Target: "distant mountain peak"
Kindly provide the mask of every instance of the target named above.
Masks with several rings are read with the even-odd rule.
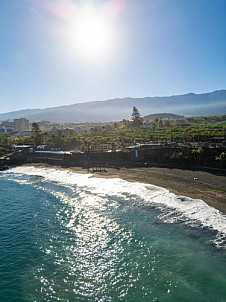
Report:
[[[93,101],[60,106],[42,109],[29,109],[0,114],[0,121],[11,120],[24,117],[28,118],[31,122],[36,121],[47,120],[53,122],[73,122],[77,123],[84,122],[102,122],[122,120],[124,118],[129,119],[131,116],[133,106],[136,106],[142,116],[149,114],[156,114],[160,112],[170,112],[177,115],[192,116],[207,115],[205,116],[216,115],[221,115],[226,114],[226,90],[222,89],[207,93],[199,94],[191,93],[166,97],[151,97],[133,98],[131,97],[111,99],[103,101]]]

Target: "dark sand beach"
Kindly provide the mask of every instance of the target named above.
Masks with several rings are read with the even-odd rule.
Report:
[[[94,177],[115,178],[120,178],[128,181],[145,183],[163,187],[176,194],[190,197],[196,199],[201,199],[211,206],[219,210],[224,213],[226,213],[226,176],[216,175],[209,172],[172,168],[164,168],[150,167],[148,168],[122,168],[120,169],[108,168],[104,171],[94,171],[90,169],[89,173],[92,173]],[[62,167],[43,164],[32,164],[32,166],[43,167],[48,167],[58,169],[66,169],[78,173],[88,173],[87,169],[76,167],[60,168]]]

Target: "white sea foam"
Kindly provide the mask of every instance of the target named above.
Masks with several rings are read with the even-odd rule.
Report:
[[[52,168],[38,168],[30,166],[21,166],[4,171],[3,174],[9,174],[37,176],[41,177],[45,180],[72,187],[76,187],[101,197],[107,196],[110,197],[120,197],[121,202],[130,203],[139,206],[147,206],[154,207],[160,210],[159,218],[167,223],[182,222],[192,226],[206,227],[217,232],[217,238],[214,243],[217,245],[221,245],[226,235],[226,218],[221,212],[214,208],[207,205],[204,201],[183,196],[178,196],[170,192],[166,189],[152,185],[130,182],[117,178],[102,178],[92,177],[92,174],[80,174],[65,170],[59,170]]]

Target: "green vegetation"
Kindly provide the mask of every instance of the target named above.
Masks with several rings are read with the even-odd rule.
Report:
[[[134,105],[132,115],[132,121],[133,121],[131,125],[132,128],[136,128],[140,127],[143,123],[142,118],[141,119],[140,114],[137,108]]]
[[[27,138],[22,137],[16,138],[9,137],[7,134],[0,134],[0,144],[10,146],[14,144],[18,145],[25,144],[37,145],[44,144],[49,148],[57,147],[63,149],[94,150],[99,144],[112,144],[112,151],[118,146],[122,147],[129,145],[133,145],[139,143],[143,143],[158,142],[166,144],[171,142],[179,144],[194,144],[197,148],[204,145],[209,146],[219,144],[222,146],[225,144],[226,128],[226,116],[200,117],[179,119],[170,121],[157,118],[151,122],[144,122],[143,125],[139,112],[135,106],[132,113],[132,121],[125,120],[121,123],[113,123],[110,125],[104,124],[104,126],[94,127],[82,134],[77,133],[75,136],[67,137],[60,135],[49,133],[45,131],[41,132],[37,123],[32,123],[32,136]]]
[[[34,122],[33,121],[31,129],[33,133],[33,137],[35,146],[40,145],[42,143],[43,137],[42,137],[40,128],[38,124]]]
[[[219,168],[221,168],[223,162],[224,164],[226,161],[226,152],[221,152],[223,153],[219,154],[220,155],[216,157],[216,160],[219,161],[220,165],[219,164]]]
[[[3,148],[4,147],[0,147],[0,156],[2,156],[8,153],[9,153],[9,149]]]
[[[21,132],[20,137],[10,137],[10,134],[5,133],[0,135],[0,146],[4,148],[0,150],[0,156],[8,153],[6,149],[10,149],[15,145],[26,145],[38,147],[43,144],[47,150],[55,149],[68,150],[90,152],[88,157],[95,161],[102,158],[103,162],[109,161],[109,157],[119,161],[133,162],[162,164],[201,167],[212,167],[222,169],[226,168],[226,116],[201,117],[191,118],[180,118],[169,120],[158,117],[151,121],[143,122],[138,110],[134,107],[132,113],[132,119],[118,122],[104,123],[93,123],[62,125],[64,124],[54,124],[54,126],[46,128],[38,123],[32,123],[31,137],[23,137]],[[138,149],[144,152],[139,152],[140,157],[134,157],[134,152],[130,153],[129,150],[134,150],[136,144],[141,144]],[[103,152],[122,150],[122,152],[109,154]],[[84,160],[86,154],[81,154],[80,159]],[[73,158],[77,158],[77,154],[73,154]]]

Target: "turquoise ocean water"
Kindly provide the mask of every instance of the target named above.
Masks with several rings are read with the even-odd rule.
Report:
[[[224,215],[199,200],[193,200],[182,196],[178,197],[164,189],[149,185],[128,182],[118,179],[99,179],[86,174],[79,175],[68,171],[29,167],[17,167],[1,173],[0,180],[0,301],[8,302],[37,301],[132,301],[204,301],[226,301],[226,252],[225,248],[226,220]]]

